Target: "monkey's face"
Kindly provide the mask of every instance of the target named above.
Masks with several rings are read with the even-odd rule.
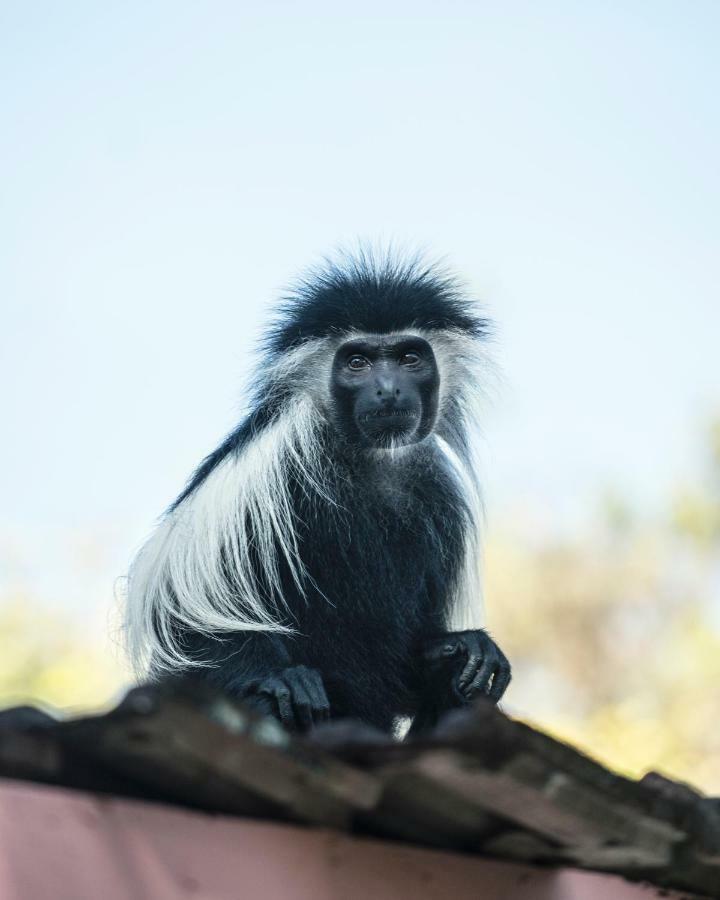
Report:
[[[432,432],[437,417],[439,385],[439,373],[433,349],[426,340],[412,335],[366,335],[345,342],[337,349],[333,363],[331,379],[332,414],[335,425],[347,440],[362,447],[390,448],[419,442]]]

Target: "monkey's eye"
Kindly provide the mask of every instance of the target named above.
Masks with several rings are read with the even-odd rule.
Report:
[[[420,362],[420,358],[419,354],[413,351],[409,351],[402,356],[399,361],[400,365],[406,366],[410,367],[415,366]]]
[[[347,365],[351,370],[358,371],[368,368],[370,365],[369,361],[363,356],[357,354],[350,357],[347,362]]]

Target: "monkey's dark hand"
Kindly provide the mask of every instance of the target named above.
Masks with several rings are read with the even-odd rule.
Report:
[[[487,696],[497,703],[501,699],[511,680],[511,667],[506,657],[484,629],[458,632],[451,632],[433,640],[426,645],[424,655],[432,674],[432,680],[447,678],[449,687],[455,700],[455,705],[463,705],[482,695]]]
[[[251,706],[278,719],[285,727],[292,731],[305,731],[314,725],[327,720],[330,713],[330,707],[321,675],[317,670],[302,665],[282,670],[250,684],[245,695]]]

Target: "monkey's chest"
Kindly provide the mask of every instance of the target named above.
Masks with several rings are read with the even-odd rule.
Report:
[[[453,495],[448,491],[431,502],[411,492],[388,498],[388,494],[348,498],[339,514],[327,508],[306,510],[297,518],[308,525],[301,544],[301,553],[312,587],[304,601],[293,610],[297,623],[297,647],[306,663],[323,673],[334,716],[356,716],[387,729],[397,715],[411,715],[417,700],[421,671],[421,651],[425,640],[442,629],[449,592],[454,580],[455,548],[460,547],[460,521],[452,512]]]
[[[438,600],[428,588],[428,567],[439,562],[431,559],[427,547],[424,553],[410,553],[404,540],[381,549],[376,547],[374,555],[362,555],[358,546],[345,553],[344,564],[319,568],[312,573],[318,590],[299,613],[299,628],[306,662],[323,673],[334,715],[360,717],[383,728],[389,728],[395,716],[412,713],[416,700],[421,669],[420,651],[425,639],[438,630],[440,617]]]
[[[314,630],[308,630],[303,641],[305,663],[322,673],[334,718],[358,718],[387,730],[398,715],[411,715],[416,705],[421,673],[420,659],[421,635],[425,627],[421,617],[398,608],[391,610],[357,605],[347,609],[340,605],[320,616]]]

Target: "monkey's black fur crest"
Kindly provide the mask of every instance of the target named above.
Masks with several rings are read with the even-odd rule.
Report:
[[[455,330],[477,337],[485,336],[490,321],[480,316],[464,294],[457,279],[440,265],[428,263],[420,255],[405,257],[388,254],[377,254],[362,248],[356,255],[342,254],[309,271],[279,307],[278,317],[267,338],[267,349],[274,354],[280,354],[309,339],[355,331],[374,333],[391,333],[414,328],[426,330]]]

